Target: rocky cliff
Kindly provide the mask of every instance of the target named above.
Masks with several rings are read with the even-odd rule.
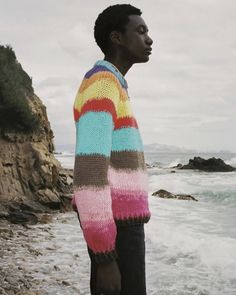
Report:
[[[38,97],[34,93],[31,95],[25,95],[25,99],[31,111],[39,120],[40,124],[38,130],[27,132],[9,130],[0,124],[0,217],[6,217],[9,212],[22,210],[38,212],[45,212],[56,209],[61,210],[70,209],[69,203],[71,194],[73,176],[71,170],[62,168],[59,162],[54,156],[54,146],[53,139],[54,135],[47,117],[46,108]],[[0,100],[0,107],[4,104]],[[4,117],[8,118],[6,112]],[[0,98],[3,96],[0,92]]]
[[[39,116],[41,123],[40,128],[37,132],[29,134],[20,133],[1,130],[0,137],[0,205],[1,211],[19,207],[20,208],[25,208],[32,211],[48,211],[45,209],[61,209],[66,208],[66,200],[70,198],[72,182],[72,171],[62,168],[59,162],[54,156],[53,134],[46,113],[46,108],[38,97],[35,95],[27,100],[33,112]]]

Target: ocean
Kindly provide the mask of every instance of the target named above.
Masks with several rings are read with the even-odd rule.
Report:
[[[200,153],[196,154],[186,153],[169,153],[145,152],[146,163],[152,164],[156,163],[155,167],[148,169],[149,177],[149,202],[152,215],[151,219],[145,227],[146,233],[146,261],[147,295],[236,295],[236,172],[211,173],[189,170],[180,170],[171,168],[179,163],[186,164],[191,157],[198,156],[207,159],[211,157],[221,158],[228,164],[236,167],[236,154],[230,153]],[[192,201],[169,199],[163,199],[152,196],[152,193],[160,189],[164,189],[174,193],[192,194],[199,202]],[[65,168],[73,168],[74,162],[74,152],[63,152],[55,155]],[[84,284],[82,294],[89,294],[88,284]],[[82,242],[82,249],[77,251],[86,252],[86,245]],[[89,274],[87,269],[83,276]]]

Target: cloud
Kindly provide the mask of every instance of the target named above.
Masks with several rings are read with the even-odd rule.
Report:
[[[195,1],[181,0],[177,1],[167,0],[133,1],[123,1],[140,7],[143,12],[143,17],[149,28],[150,35],[154,41],[153,46],[153,52],[148,63],[134,65],[126,75],[132,104],[145,144],[157,142],[197,149],[223,149],[236,150],[236,139],[232,134],[236,127],[236,119],[235,115],[236,103],[235,97],[236,89],[236,20],[235,16],[236,2],[232,0],[201,0]],[[96,17],[107,6],[118,2],[103,0],[92,4],[77,0],[44,1],[16,0],[8,1],[0,0],[0,25],[1,43],[12,45],[20,62],[29,75],[33,77],[34,88],[47,107],[48,116],[54,132],[56,144],[75,144],[75,135],[72,108],[76,92],[85,73],[99,59],[103,57],[93,38],[93,28]]]
[[[57,87],[63,85],[65,81],[64,82],[64,77],[48,77],[37,84],[37,87],[42,89],[46,88]]]

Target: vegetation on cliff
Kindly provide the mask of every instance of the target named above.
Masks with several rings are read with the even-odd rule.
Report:
[[[40,121],[37,115],[33,113],[30,107],[28,102],[28,98],[32,97],[34,93],[32,85],[32,80],[28,75],[23,69],[20,63],[17,61],[16,56],[13,50],[10,46],[4,46],[0,45],[0,125],[1,129],[9,131],[17,131],[27,133],[34,131],[38,129],[40,125]]]

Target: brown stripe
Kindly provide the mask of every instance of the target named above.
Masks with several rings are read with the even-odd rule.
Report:
[[[121,151],[123,152],[112,151],[111,154],[111,160],[110,158],[111,166],[118,169],[120,169],[127,168],[135,170],[139,168],[145,170],[146,168],[144,156],[144,153],[142,152],[130,151]]]
[[[76,155],[75,157],[74,170],[74,178],[73,183],[75,186],[88,185],[103,186],[108,184],[107,174],[109,163],[109,158],[101,155],[93,155],[85,156],[87,155],[80,156]]]

